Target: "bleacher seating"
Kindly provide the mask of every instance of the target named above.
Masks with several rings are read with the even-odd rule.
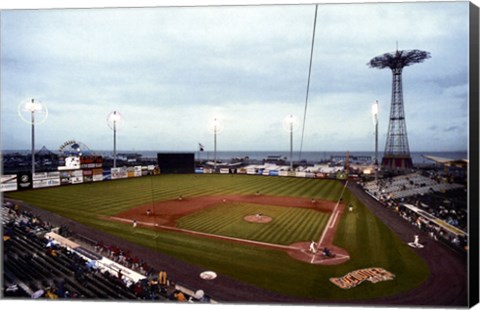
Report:
[[[399,207],[409,204],[415,206],[435,218],[435,223],[430,223],[427,225],[432,232],[432,237],[438,238],[435,233],[441,231],[442,223],[436,221],[440,221],[453,226],[463,233],[455,234],[442,234],[446,242],[451,242],[456,246],[464,248],[467,226],[467,197],[465,193],[466,189],[464,185],[453,183],[449,183],[438,177],[434,174],[428,176],[415,173],[410,174],[404,175],[367,182],[363,184],[363,190],[385,206],[391,208],[400,214],[399,215],[413,224],[418,224],[417,219],[422,220],[423,216],[417,214],[413,214],[404,208],[399,212]]]
[[[162,301],[175,300],[173,295],[167,295],[167,288],[162,286],[152,277],[148,278],[92,250],[85,248],[54,232],[56,230],[28,212],[22,212],[7,201],[1,209],[2,216],[4,259],[4,296],[12,298],[73,298],[101,300],[126,300],[145,299]],[[192,291],[172,283],[174,292],[182,289],[190,302],[199,302],[192,295],[187,293]],[[209,297],[201,302],[214,302]],[[158,274],[157,270],[152,274]]]
[[[414,173],[391,178],[368,182],[364,184],[364,188],[367,192],[378,200],[396,199],[410,197],[412,196],[425,194],[431,192],[441,192],[454,189],[461,188],[464,186],[463,185],[451,183],[445,183],[439,182],[431,178]]]

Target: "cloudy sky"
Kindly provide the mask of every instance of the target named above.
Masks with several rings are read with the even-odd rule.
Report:
[[[1,13],[1,149],[31,149],[31,127],[19,117],[18,105],[32,97],[48,106],[48,118],[44,123],[35,127],[36,148],[46,147],[56,151],[67,139],[81,141],[94,150],[112,149],[113,132],[107,125],[107,114],[118,110],[125,120],[117,132],[117,150],[196,151],[200,141],[207,149],[213,149],[213,135],[208,126],[215,117],[221,120],[225,128],[218,135],[218,150],[289,150],[289,134],[281,127],[285,117],[293,113],[298,119],[298,128],[294,133],[294,150],[300,149],[315,9],[315,4],[275,5],[117,8],[57,9],[3,9]],[[383,151],[389,120],[392,75],[390,69],[370,69],[366,63],[375,56],[395,51],[397,42],[400,50],[420,49],[431,53],[431,59],[404,69],[403,85],[407,130],[411,151],[467,150],[468,144],[468,2],[404,2],[406,3],[318,4],[318,10],[309,97],[305,122],[303,151],[368,151],[374,148],[374,131],[370,107],[376,99],[380,105],[379,146]]]

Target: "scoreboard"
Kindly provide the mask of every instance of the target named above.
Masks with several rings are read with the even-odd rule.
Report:
[[[158,165],[162,174],[179,173],[177,174],[191,173],[195,173],[194,153],[157,153]]]

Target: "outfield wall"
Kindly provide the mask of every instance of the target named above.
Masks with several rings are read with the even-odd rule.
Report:
[[[148,175],[159,175],[159,169],[154,165],[147,166],[120,167],[118,168],[105,169],[99,168],[73,169],[67,170],[62,168],[58,171],[46,172],[39,172],[32,174],[29,172],[23,172],[15,174],[1,175],[1,192],[16,191],[60,186],[87,183],[119,179],[147,176]]]
[[[50,172],[40,172],[32,174],[28,172],[24,172],[16,174],[1,175],[1,192],[25,190],[61,186],[104,181],[121,179],[134,178],[151,175],[156,175],[160,174],[160,170],[154,165],[140,166],[120,167],[108,169],[96,168],[62,170]],[[342,180],[347,178],[345,171],[336,169],[332,172],[291,171],[275,169],[270,169],[263,167],[247,167],[243,168],[218,168],[218,174],[237,174],[265,176],[307,178],[330,179],[335,179]],[[195,174],[210,174],[215,173],[213,168],[195,168]]]
[[[335,170],[332,172],[328,173],[316,171],[315,172],[307,171],[293,171],[274,169],[270,169],[262,167],[244,167],[242,168],[219,168],[218,171],[219,174],[242,174],[264,176],[294,177],[301,178],[308,178],[331,179],[337,179],[342,180],[348,178],[344,170]],[[210,174],[214,173],[214,170],[210,168],[196,168],[195,171],[196,174]]]

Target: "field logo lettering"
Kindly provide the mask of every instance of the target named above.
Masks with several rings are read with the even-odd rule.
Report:
[[[368,281],[372,283],[377,283],[383,281],[394,280],[395,275],[382,268],[376,267],[372,268],[361,269],[353,271],[342,277],[329,279],[332,283],[343,289],[349,289],[354,287],[360,284],[365,281]]]

